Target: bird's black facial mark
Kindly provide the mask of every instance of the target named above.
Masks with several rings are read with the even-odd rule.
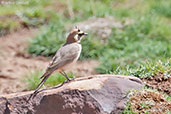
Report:
[[[82,36],[82,34],[78,34],[78,40],[80,40]]]
[[[80,36],[80,37],[84,35],[83,31],[82,33],[79,33],[78,36]]]
[[[78,34],[79,38],[80,37],[84,34]]]
[[[81,33],[79,34],[78,35],[78,40],[82,39],[81,38],[84,34],[85,33]]]

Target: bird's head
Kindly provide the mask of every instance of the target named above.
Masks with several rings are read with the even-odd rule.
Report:
[[[69,34],[67,38],[67,43],[71,43],[78,42],[79,43],[83,37],[84,36],[88,35],[89,34],[82,31],[76,26]]]

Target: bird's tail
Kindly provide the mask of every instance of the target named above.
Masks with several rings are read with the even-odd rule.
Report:
[[[40,78],[41,80],[42,78],[42,80],[37,87],[34,93],[36,93],[42,86],[51,74],[52,73],[47,73],[43,74]]]
[[[30,95],[29,99],[28,99],[28,102],[29,100],[36,95],[39,89],[41,88],[44,83],[48,78],[51,74],[50,72],[46,72],[39,78],[43,80],[39,84],[33,94]],[[43,79],[42,78],[43,78]]]

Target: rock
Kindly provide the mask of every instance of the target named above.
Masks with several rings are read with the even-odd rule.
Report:
[[[93,76],[78,78],[73,81],[69,83],[67,83],[60,87],[45,89],[47,90],[42,90],[34,97],[28,101],[29,98],[33,91],[17,93],[6,95],[2,95],[0,98],[0,114],[16,114],[20,113],[35,114],[90,114],[108,114],[112,113],[114,114],[118,114],[122,112],[125,106],[125,104],[127,100],[127,92],[132,89],[139,89],[143,87],[144,86],[140,79],[133,77],[129,76],[109,75],[95,75]]]
[[[96,33],[99,37],[104,38],[108,37],[111,33],[113,28],[122,28],[123,26],[121,22],[119,21],[118,21],[112,17],[107,17],[103,18],[89,18],[88,20],[74,24],[77,26],[82,30],[88,32]]]

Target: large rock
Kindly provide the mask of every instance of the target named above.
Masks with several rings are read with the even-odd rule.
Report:
[[[123,28],[123,24],[119,21],[112,17],[107,17],[103,18],[89,18],[88,20],[74,24],[77,26],[82,30],[88,32],[96,33],[99,37],[104,38],[108,37],[111,33],[113,28]]]
[[[96,76],[85,77],[76,79],[76,80],[69,83],[67,83],[60,87],[47,89],[40,92],[34,97],[28,101],[29,98],[33,91],[17,93],[12,94],[8,95],[2,95],[0,98],[0,114],[16,114],[20,113],[35,114],[86,114],[118,114],[122,112],[120,111],[123,111],[127,98],[127,94],[129,90],[134,89],[139,89],[143,87],[143,85],[140,79],[133,77],[128,76],[110,75],[94,75]]]

